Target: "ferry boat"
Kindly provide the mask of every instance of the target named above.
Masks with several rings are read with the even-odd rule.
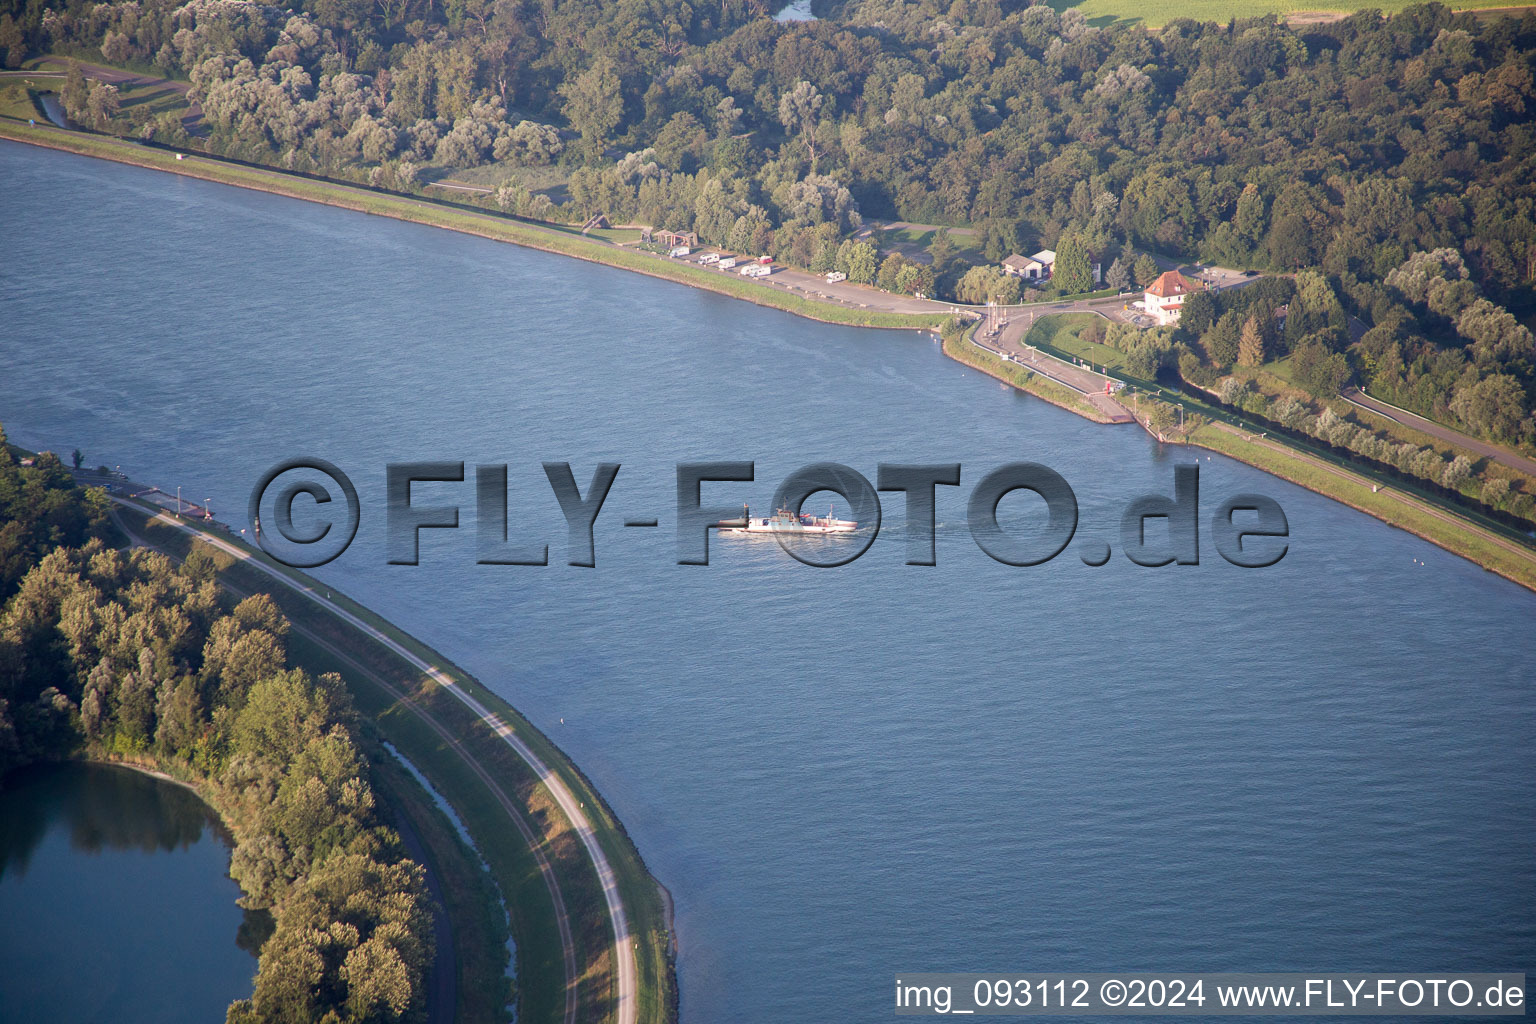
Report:
[[[857,529],[857,522],[835,518],[834,509],[830,507],[826,518],[802,512],[798,516],[790,509],[780,508],[771,516],[753,517],[748,506],[744,504],[741,522],[746,525],[723,527],[720,532],[734,534],[775,534],[822,535],[850,533]]]

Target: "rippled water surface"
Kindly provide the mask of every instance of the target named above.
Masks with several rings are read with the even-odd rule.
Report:
[[[928,969],[1528,969],[1536,957],[1536,714],[1532,594],[1396,529],[1238,463],[1161,447],[1137,429],[1098,427],[949,361],[921,334],[833,328],[647,278],[465,236],[9,144],[1,144],[0,419],[17,442],[71,451],[185,494],[238,523],[258,474],[288,455],[319,454],[351,473],[363,498],[362,530],[350,551],[319,573],[477,674],[548,732],[600,786],[677,902],[684,1021],[885,1020],[894,972]],[[707,485],[706,500],[764,506],[789,470],[829,458],[873,476],[878,462],[962,461],[963,487],[940,489],[938,567],[904,566],[900,500],[887,500],[887,528],[862,560],[836,570],[801,567],[769,541],[714,539],[710,567],[676,566],[673,465],[682,459],[755,459],[756,483]],[[1291,521],[1291,553],[1273,569],[1241,571],[1217,559],[1206,535],[1199,566],[1140,569],[1118,554],[1119,510],[1140,493],[1172,491],[1172,466],[1199,458],[1203,508],[1241,490],[1274,496]],[[461,504],[461,530],[424,532],[420,567],[384,564],[384,464],[429,459],[509,464],[513,524],[552,546],[548,568],[475,565],[473,483],[417,485],[417,501]],[[1083,511],[1079,537],[1114,542],[1115,559],[1094,570],[1070,551],[1043,567],[1013,569],[986,559],[962,528],[966,495],[986,470],[1019,458],[1046,463],[1070,480]],[[569,460],[583,489],[598,461],[623,463],[597,528],[597,568],[565,566],[565,527],[539,464]],[[1028,521],[1029,501],[1013,496],[1003,512]],[[645,515],[662,527],[625,530],[622,519]]]

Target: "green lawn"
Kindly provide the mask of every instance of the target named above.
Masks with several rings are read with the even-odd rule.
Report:
[[[1306,12],[1326,12],[1351,13],[1366,6],[1392,14],[1413,5],[1418,0],[1372,0],[1368,5],[1359,0],[1190,0],[1178,5],[1152,4],[1144,0],[1084,0],[1076,4],[1069,0],[1048,0],[1049,6],[1058,11],[1075,8],[1081,11],[1092,25],[1101,26],[1117,22],[1136,22],[1155,29],[1179,18],[1225,23],[1237,18],[1255,17],[1271,13],[1288,15]],[[1454,9],[1485,9],[1532,5],[1536,0],[1450,0]]]
[[[640,229],[622,228],[624,229],[610,228],[606,229],[598,228],[588,232],[588,237],[595,237],[618,244],[625,244],[638,242],[642,235]]]
[[[1109,324],[1103,317],[1092,313],[1049,314],[1037,321],[1026,336],[1025,343],[1038,347],[1043,347],[1048,351],[1054,349],[1060,354],[1078,357],[1095,365],[1124,373],[1125,354],[1108,346],[1084,340],[1081,335],[1087,327],[1096,323],[1105,328]]]
[[[1371,481],[1358,475],[1342,477],[1295,455],[1247,440],[1213,426],[1204,426],[1193,433],[1192,442],[1228,455],[1341,502],[1415,534],[1530,589],[1536,589],[1536,558],[1512,552],[1480,533],[1473,532],[1399,499],[1399,495],[1409,490],[1399,485],[1371,486]]]
[[[888,248],[898,247],[909,253],[913,250],[925,251],[941,228],[904,227],[899,229],[885,229],[884,238]],[[950,228],[950,239],[956,248],[956,256],[971,263],[980,264],[987,262],[981,248],[983,240],[981,234],[972,228]]]
[[[7,78],[0,81],[0,115],[24,119],[35,119],[40,121],[44,119],[34,102],[32,94],[35,90],[29,89],[24,80]],[[54,81],[40,76],[33,80],[40,83]]]
[[[122,112],[126,114],[141,106],[154,115],[171,112],[182,115],[187,111],[189,104],[184,94],[170,87],[162,86],[131,84],[119,87],[119,101]]]

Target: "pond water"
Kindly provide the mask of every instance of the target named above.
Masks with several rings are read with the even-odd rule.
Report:
[[[206,1024],[223,1020],[228,1003],[250,995],[256,962],[252,952],[260,926],[235,904],[241,890],[228,876],[230,842],[211,810],[186,788],[122,768],[87,764],[33,766],[6,777],[0,785],[0,1022],[70,1024]]]

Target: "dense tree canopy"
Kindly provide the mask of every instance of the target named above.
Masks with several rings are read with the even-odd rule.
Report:
[[[1069,284],[1081,284],[1083,260],[1108,267],[1110,286],[1146,285],[1159,271],[1148,252],[1313,277],[1291,315],[1258,320],[1264,357],[1297,353],[1315,383],[1351,376],[1394,401],[1501,441],[1536,443],[1528,319],[1536,305],[1536,15],[1482,19],[1431,3],[1385,17],[1369,9],[1332,23],[1290,27],[1269,15],[1220,25],[1178,19],[1159,29],[1090,25],[1079,12],[1012,0],[847,0],[816,22],[779,24],[759,0],[693,5],[682,0],[378,0],[307,0],[292,11],[242,0],[0,1],[0,41],[7,55],[56,49],[158,68],[189,79],[218,152],[410,190],[446,170],[495,164],[507,177],[483,202],[511,214],[581,221],[594,214],[696,233],[708,244],[948,299],[1000,298],[1009,289],[971,266],[1054,246]],[[975,247],[936,260],[843,248],[867,218],[972,226]],[[72,77],[65,104],[88,124],[130,126],[148,136],[181,139],[181,123],[119,109],[114,94]],[[1226,367],[1239,360],[1244,325],[1210,317],[1216,336],[1189,351]],[[566,188],[528,183],[536,166]]]
[[[243,905],[271,910],[276,929],[262,948],[253,998],[230,1007],[230,1022],[411,1021],[424,1015],[424,977],[434,951],[423,875],[379,816],[348,693],[334,674],[316,679],[286,663],[287,622],[267,595],[256,595],[225,611],[210,556],[197,550],[179,567],[164,555],[140,549],[125,552],[104,544],[103,496],[78,490],[55,458],[43,456],[31,467],[19,467],[0,447],[0,543],[5,543],[6,599],[0,606],[0,775],[25,762],[82,753],[155,765],[194,782],[230,826],[237,840],[230,871],[244,890]]]

